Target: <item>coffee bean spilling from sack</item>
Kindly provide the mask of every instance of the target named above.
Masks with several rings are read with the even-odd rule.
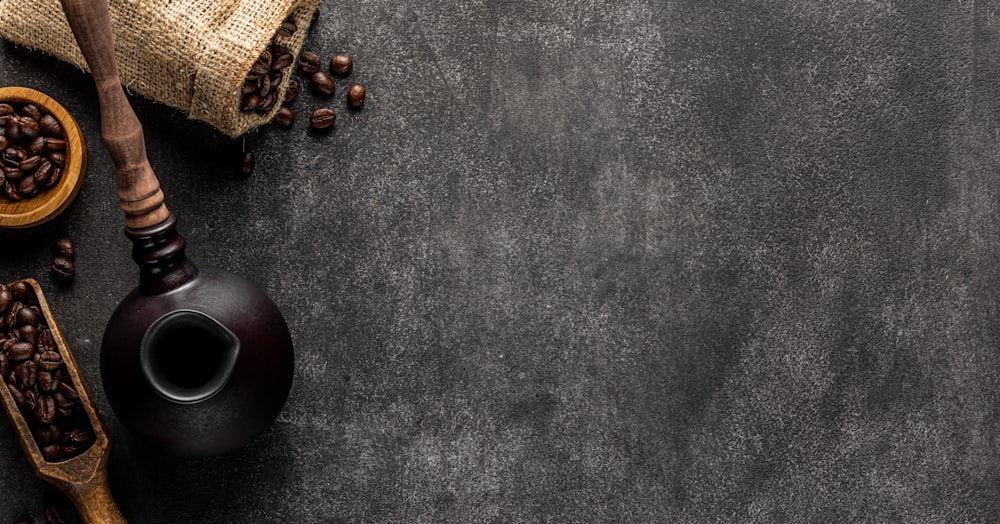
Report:
[[[245,112],[255,111],[261,114],[267,114],[278,102],[278,88],[283,80],[286,71],[294,61],[294,55],[271,43],[254,63],[244,81],[241,91],[241,98],[240,111]],[[276,32],[276,36],[291,37],[298,29],[294,21],[289,19],[284,21]]]
[[[94,440],[92,427],[82,407],[52,333],[42,313],[31,287],[21,281],[10,285],[0,284],[0,375],[32,432],[45,460],[51,462],[61,461],[78,455],[90,447]]]
[[[33,104],[16,105],[8,103],[0,103],[0,181],[0,194],[10,200],[17,201],[35,196],[45,189],[54,187],[61,179],[66,157],[66,142],[62,127],[56,119]]]

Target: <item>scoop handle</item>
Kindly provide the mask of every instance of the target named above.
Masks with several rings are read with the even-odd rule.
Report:
[[[125,215],[127,227],[137,229],[154,226],[162,222],[169,215],[158,180],[149,163],[146,152],[142,127],[125,95],[120,82],[115,57],[113,36],[107,0],[61,0],[62,6],[78,44],[94,78],[100,103],[103,141],[116,167],[118,195]]]
[[[73,502],[85,524],[128,524],[114,500],[108,485],[106,469],[100,468],[95,476],[86,483],[71,485],[65,492]]]

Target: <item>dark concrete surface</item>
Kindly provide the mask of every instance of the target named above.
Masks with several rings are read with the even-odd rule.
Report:
[[[297,372],[288,405],[272,429],[235,455],[191,462],[164,456],[131,436],[111,414],[99,385],[98,350],[105,321],[135,281],[89,77],[49,58],[7,45],[0,58],[1,83],[39,88],[63,103],[79,120],[90,142],[91,169],[76,203],[56,221],[29,231],[0,231],[0,280],[39,277],[113,433],[112,488],[131,522],[422,522],[991,521],[1000,511],[998,436],[1000,215],[1000,2],[890,2],[881,0],[530,2],[360,0],[328,3],[305,49],[355,56],[354,79],[370,89],[361,112],[345,111],[341,81],[336,130],[323,136],[306,132],[302,113],[321,104],[308,93],[294,104],[301,117],[292,131],[262,130],[245,138],[258,155],[258,171],[246,181],[232,175],[231,164],[241,146],[161,105],[134,100],[146,129],[150,155],[195,261],[236,271],[262,284],[288,316],[297,351]],[[6,423],[0,426],[0,523],[27,513],[38,516],[51,488],[33,477]],[[56,287],[46,272],[50,242],[66,233],[79,243],[78,278],[69,290]]]

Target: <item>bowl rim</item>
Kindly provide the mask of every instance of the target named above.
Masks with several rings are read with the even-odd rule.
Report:
[[[40,195],[25,201],[11,203],[5,199],[0,199],[0,227],[9,228],[27,228],[42,224],[58,215],[69,206],[80,190],[87,165],[87,149],[83,134],[77,122],[67,110],[55,100],[44,93],[27,87],[11,86],[0,88],[0,102],[33,103],[54,117],[62,127],[67,141],[66,160],[63,170],[62,179],[56,187],[47,189],[44,197]],[[3,208],[16,207],[24,208],[27,203],[27,208],[14,213]]]

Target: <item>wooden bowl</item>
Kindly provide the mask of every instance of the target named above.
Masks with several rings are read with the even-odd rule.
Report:
[[[61,180],[54,187],[43,190],[36,196],[15,202],[0,196],[0,227],[9,228],[26,228],[41,224],[53,218],[66,209],[76,196],[82,184],[87,162],[86,144],[79,126],[70,114],[57,102],[43,93],[29,88],[19,87],[0,87],[0,102],[19,104],[32,103],[53,116],[62,126],[66,139],[65,163]]]

